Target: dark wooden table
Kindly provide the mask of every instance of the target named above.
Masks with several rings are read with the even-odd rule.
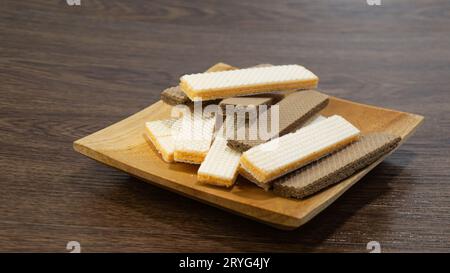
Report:
[[[383,252],[412,251],[450,251],[450,2],[443,0],[432,1],[382,0],[382,6],[368,6],[365,0],[343,1],[229,1],[157,1],[81,0],[81,6],[68,6],[66,1],[0,0],[0,251],[66,252],[67,241],[79,241],[83,252],[255,251],[367,252],[366,245],[369,241],[379,241]],[[262,63],[297,63],[305,65],[320,76],[320,88],[329,94],[356,101],[420,114],[426,117],[424,124],[409,141],[327,209],[306,225],[295,231],[281,231],[231,214],[150,185],[77,154],[72,148],[73,141],[122,119],[157,101],[161,90],[176,83],[181,74],[200,71],[219,61],[242,67]]]

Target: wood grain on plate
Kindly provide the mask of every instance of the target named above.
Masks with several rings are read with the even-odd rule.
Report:
[[[143,124],[147,121],[170,118],[171,107],[160,101],[136,114],[106,128],[74,142],[74,148],[81,153],[101,162],[119,169],[150,182],[190,197],[230,211],[283,229],[293,229],[305,223],[330,204],[367,173],[382,161],[385,157],[338,184],[308,198],[303,200],[289,199],[277,196],[241,179],[231,190],[197,183],[197,166],[181,163],[165,163],[151,144],[146,141]],[[331,97],[329,105],[320,113],[326,116],[337,114],[342,116],[359,128],[363,133],[376,132],[388,132],[402,137],[402,143],[410,136],[421,122],[422,116],[369,106]]]

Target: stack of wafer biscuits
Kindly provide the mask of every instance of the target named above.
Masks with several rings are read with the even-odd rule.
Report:
[[[337,115],[321,115],[321,111],[327,107],[329,99],[327,95],[316,90],[319,79],[313,72],[300,65],[279,65],[263,64],[241,69],[220,62],[203,73],[182,75],[178,86],[166,89],[161,94],[161,99],[169,105],[188,105],[189,110],[180,117],[146,122],[145,126],[147,139],[168,164],[198,164],[197,179],[199,183],[232,188],[239,175],[265,190],[273,190],[274,193],[287,198],[306,198],[351,176],[393,150],[400,141],[399,137],[381,132],[362,134],[359,129],[344,117]]]

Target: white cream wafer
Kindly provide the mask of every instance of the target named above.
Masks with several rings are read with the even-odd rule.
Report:
[[[240,161],[240,167],[244,170],[243,175],[250,175],[257,181],[259,186],[264,185],[283,175],[292,171],[322,157],[327,154],[336,150],[358,139],[360,131],[350,123],[340,116],[335,115],[326,119],[302,128],[294,133],[291,133],[252,148],[242,154]]]
[[[244,170],[246,169],[240,168],[239,171],[240,174],[248,180],[267,190],[269,190],[270,186],[270,183],[260,183],[249,173]],[[316,115],[308,120],[301,128],[317,123],[326,119],[328,119],[327,118],[321,115]]]
[[[197,178],[199,182],[221,186],[229,187],[233,185],[237,177],[240,157],[241,153],[227,146],[227,140],[221,136],[217,136],[214,141],[205,159],[202,163],[198,171]]]
[[[150,141],[161,155],[164,161],[169,162],[174,162],[175,140],[175,136],[177,132],[180,123],[180,119],[171,119],[161,120],[146,122],[145,127],[146,131],[146,135]]]
[[[196,99],[207,100],[260,93],[281,90],[291,90],[316,88],[318,83],[318,77],[313,73],[302,66],[298,65],[281,65],[279,66],[257,67],[227,71],[202,73],[185,75],[180,78],[180,86],[183,92],[192,100]]]
[[[201,164],[209,150],[213,136],[215,123],[215,117],[209,117],[207,118],[203,117],[202,111],[195,111],[184,114],[181,119],[180,128],[175,140],[174,161],[196,164]]]

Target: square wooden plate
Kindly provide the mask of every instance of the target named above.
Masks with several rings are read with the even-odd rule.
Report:
[[[226,189],[197,183],[196,174],[198,166],[181,163],[166,164],[144,136],[144,123],[148,121],[162,119],[170,117],[171,106],[160,101],[121,121],[74,142],[74,149],[79,152],[89,157],[142,179],[148,182],[234,213],[283,229],[293,229],[303,225],[328,206],[384,159],[386,156],[366,168],[340,183],[304,200],[296,200],[279,197],[270,192],[266,192],[260,188],[240,177],[233,189]],[[341,115],[360,129],[362,133],[375,132],[389,132],[402,137],[402,143],[412,134],[422,121],[424,117],[413,114],[366,105],[332,97],[329,104],[320,114],[327,116],[335,114]]]

